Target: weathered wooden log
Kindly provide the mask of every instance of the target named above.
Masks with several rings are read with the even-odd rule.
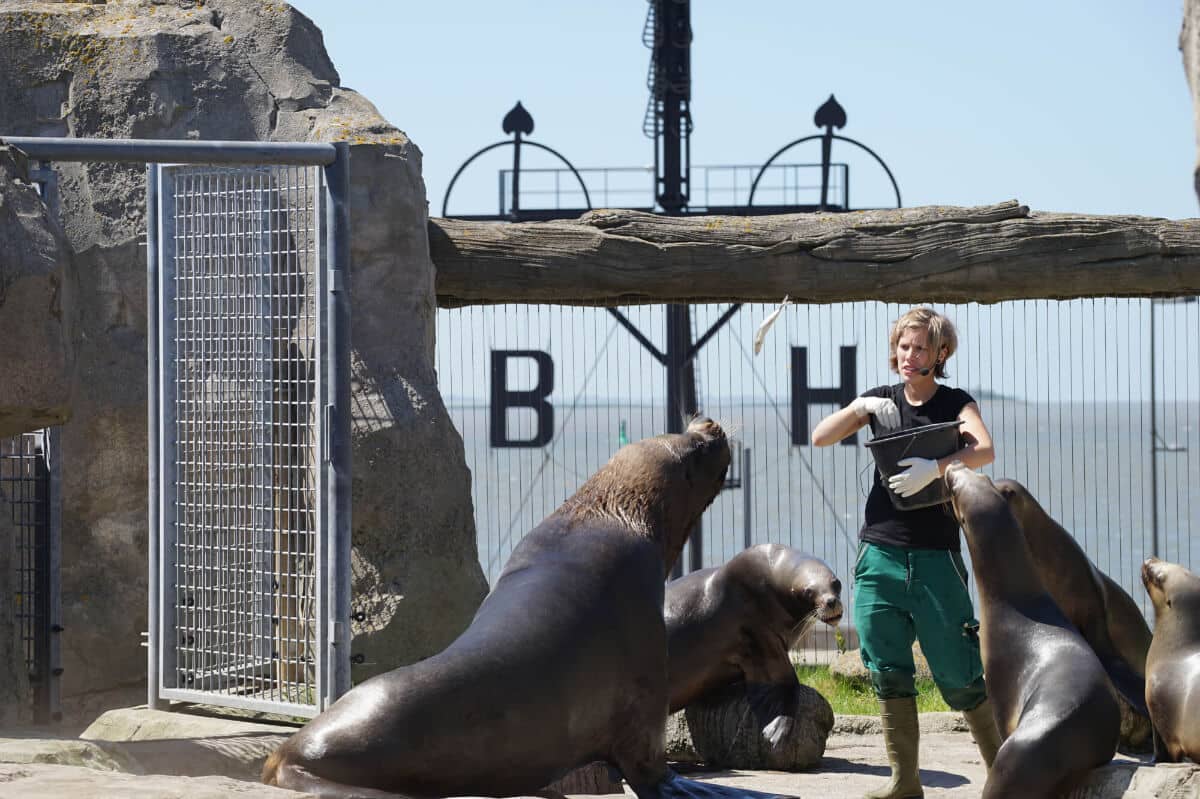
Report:
[[[799,302],[824,303],[869,300],[900,302],[993,302],[1025,298],[1067,299],[1094,296],[1175,296],[1200,294],[1200,219],[1176,220],[1131,216],[1098,216],[1035,212],[1013,201],[977,208],[934,206],[854,212],[735,217],[670,217],[625,210],[594,210],[576,220],[526,223],[476,222],[437,218],[428,223],[432,258],[437,269],[436,292],[441,307],[508,302],[604,305],[671,302],[778,301],[786,294]]]

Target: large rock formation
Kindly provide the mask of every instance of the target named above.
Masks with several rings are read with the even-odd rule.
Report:
[[[56,222],[52,220],[34,184],[30,180],[28,160],[19,151],[0,145],[0,439],[62,422],[68,418],[73,325],[68,246]]]
[[[353,649],[363,662],[354,679],[437,652],[464,627],[487,588],[477,560],[464,450],[438,395],[432,362],[434,303],[420,152],[363,97],[342,87],[315,25],[287,4],[221,0],[126,0],[102,4],[8,0],[0,11],[0,134],[86,137],[251,140],[349,140],[352,145],[352,343],[353,349],[355,606],[361,613]],[[124,686],[127,695],[96,698],[104,706],[144,692],[145,652],[138,644],[146,623],[146,336],[143,167],[130,164],[60,164],[64,227],[78,257],[82,302],[74,415],[63,434],[63,692],[66,709],[79,711],[89,695]]]
[[[0,440],[63,421],[68,417],[73,327],[70,254],[65,238],[30,180],[28,161],[20,151],[0,145]],[[28,552],[18,553],[18,542],[31,531],[19,527],[29,523],[31,482],[23,481],[23,462],[7,457],[0,463],[0,598],[0,722],[29,720],[32,709],[29,678],[20,617],[28,615],[28,586],[18,571],[27,565]],[[11,455],[25,450],[18,439],[0,441],[0,454]]]
[[[1193,176],[1198,202],[1200,202],[1200,0],[1184,0],[1183,21],[1179,44],[1182,53],[1184,69],[1192,97],[1198,150],[1197,161]]]

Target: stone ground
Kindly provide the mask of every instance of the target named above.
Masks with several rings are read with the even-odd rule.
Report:
[[[130,708],[109,711],[82,732],[63,728],[0,730],[0,799],[60,799],[65,796],[92,799],[216,799],[220,797],[298,797],[304,795],[260,785],[254,780],[264,758],[290,731],[288,727],[243,720]],[[871,717],[839,716],[819,768],[805,773],[712,771],[679,765],[681,773],[700,781],[810,799],[855,799],[885,779],[887,766],[877,719]],[[927,797],[979,797],[986,771],[958,713],[922,714],[922,777]],[[1071,799],[1178,799],[1200,796],[1200,766],[1154,766],[1120,755],[1113,763],[1093,773],[1086,787],[1072,794]],[[620,799],[626,794],[605,794],[610,799]]]

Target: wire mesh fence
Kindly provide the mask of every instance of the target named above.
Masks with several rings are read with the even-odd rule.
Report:
[[[1189,298],[1162,300],[1097,298],[1068,301],[1026,300],[994,304],[936,305],[958,326],[961,342],[947,382],[973,394],[995,439],[997,458],[984,473],[1019,480],[1084,547],[1090,558],[1150,613],[1137,569],[1150,553],[1189,565],[1200,546],[1200,508],[1191,502],[1190,488],[1200,469],[1200,370],[1196,365],[1200,306]],[[493,582],[516,544],[624,442],[666,430],[664,369],[605,309],[562,306],[475,306],[438,312],[437,355],[440,389],[466,446],[477,525],[480,563]],[[886,368],[889,325],[909,306],[881,303],[788,306],[767,335],[760,355],[753,354],[753,334],[773,306],[745,305],[700,349],[695,362],[699,410],[721,421],[747,455],[735,487],[727,487],[705,515],[701,531],[704,567],[719,565],[750,543],[781,542],[823,558],[843,580],[848,608],[854,602],[851,576],[862,512],[874,467],[863,430],[847,446],[811,447],[808,433],[819,419],[840,406],[829,397],[899,380]],[[666,315],[662,305],[619,308],[660,349],[665,338]],[[698,339],[729,306],[692,305],[693,340]],[[811,655],[832,643],[814,635]],[[852,640],[848,611],[841,632]]]
[[[13,631],[1,630],[9,641],[16,644],[14,653],[6,646],[0,646],[6,657],[3,672],[7,674],[6,687],[0,694],[6,703],[12,703],[23,709],[17,715],[31,718],[49,715],[48,690],[51,669],[49,648],[50,602],[48,579],[50,535],[49,473],[43,451],[43,434],[27,433],[0,440],[0,543],[4,548],[0,557],[0,585],[11,582],[4,590],[5,598],[11,600]]]
[[[164,493],[163,511],[163,696],[195,699],[197,693],[221,696],[223,703],[310,715],[320,706],[321,646],[319,624],[322,596],[319,583],[323,388],[320,374],[322,173],[318,167],[244,167],[182,166],[162,168],[162,277]]]

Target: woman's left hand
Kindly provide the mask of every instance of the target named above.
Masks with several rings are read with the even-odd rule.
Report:
[[[909,497],[916,494],[940,476],[940,470],[937,460],[914,457],[900,460],[897,465],[911,467],[888,478],[888,487],[901,497]]]

